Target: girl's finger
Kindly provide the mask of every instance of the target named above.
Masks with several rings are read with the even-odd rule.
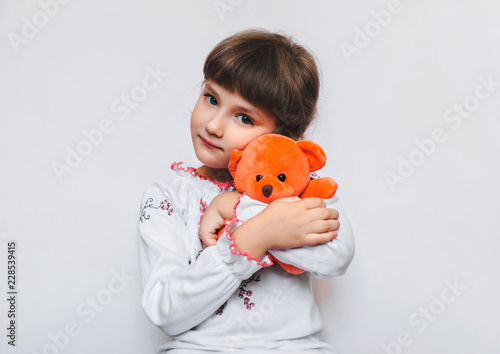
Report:
[[[308,233],[315,234],[322,234],[331,232],[336,231],[339,229],[339,224],[338,220],[317,220],[310,223],[310,228]]]
[[[326,206],[326,204],[324,200],[320,198],[310,197],[308,198],[302,199],[303,204],[306,209],[323,208],[327,207]]]
[[[337,237],[338,233],[337,231],[329,231],[331,232],[321,233],[313,233],[308,235],[306,239],[307,244],[304,245],[313,246],[323,244],[329,242]]]
[[[314,209],[307,210],[310,215],[310,219],[311,221],[316,220],[337,220],[339,216],[339,212],[335,209],[325,208],[314,208]]]

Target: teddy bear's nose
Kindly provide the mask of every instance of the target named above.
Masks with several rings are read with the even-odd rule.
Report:
[[[273,189],[272,185],[267,184],[262,187],[262,192],[265,197],[269,197],[272,193]]]

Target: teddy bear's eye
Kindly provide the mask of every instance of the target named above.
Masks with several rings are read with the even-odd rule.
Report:
[[[257,183],[258,182],[262,179],[262,175],[257,175],[256,178]]]
[[[282,182],[284,182],[286,179],[286,175],[284,174],[280,174],[279,176],[278,174],[278,179]]]

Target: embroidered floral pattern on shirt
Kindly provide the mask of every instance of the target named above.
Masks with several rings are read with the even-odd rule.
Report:
[[[208,206],[207,202],[203,201],[203,198],[200,198],[200,208],[199,208],[201,213],[199,223],[198,221],[198,225],[200,225],[202,221],[204,215],[208,207]]]
[[[252,275],[249,279],[242,283],[242,284],[239,289],[239,298],[243,299],[243,302],[247,310],[251,310],[255,305],[255,303],[249,301],[253,293],[252,290],[246,288],[247,285],[252,282],[258,282],[262,279],[260,279],[260,275],[254,276],[256,275]]]
[[[154,198],[148,198],[144,204],[144,205],[141,210],[141,215],[139,221],[143,222],[150,219],[150,215],[147,211],[147,209],[160,209],[166,211],[169,216],[173,214],[174,210],[172,205],[169,199],[162,200],[156,207],[153,203]]]
[[[238,288],[239,292],[238,297],[239,295],[239,298],[243,299],[243,303],[245,306],[247,310],[251,310],[255,305],[255,303],[249,301],[252,299],[250,298],[253,294],[252,290],[246,288],[247,285],[252,282],[257,282],[261,281],[260,277],[260,273],[258,276],[253,275],[248,279],[246,281],[242,282],[241,286]],[[222,315],[224,309],[227,304],[227,300],[224,304],[219,307],[215,313],[217,315]]]
[[[227,303],[227,301],[219,307],[215,314],[217,315],[221,315],[223,314],[223,310],[225,307]]]

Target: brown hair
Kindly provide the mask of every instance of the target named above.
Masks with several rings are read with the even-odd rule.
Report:
[[[294,42],[291,37],[258,29],[253,29],[237,33],[225,39],[215,46],[206,59],[203,70],[205,81],[211,80],[231,92],[236,92],[253,105],[271,111],[276,117],[278,121],[278,129],[274,132],[288,136],[296,140],[301,139],[305,131],[315,116],[319,92],[320,81],[315,59],[311,53],[302,46]]]

